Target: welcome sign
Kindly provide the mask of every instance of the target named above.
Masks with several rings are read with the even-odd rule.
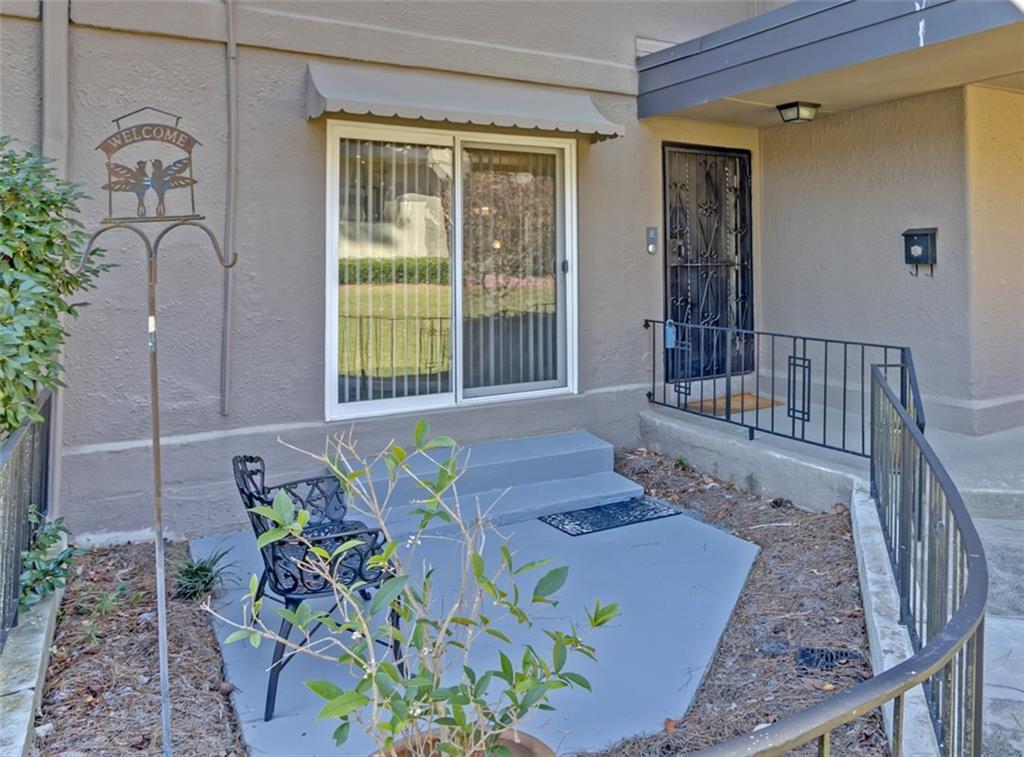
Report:
[[[193,174],[193,150],[200,142],[180,127],[180,116],[146,106],[113,120],[118,129],[96,147],[106,155],[107,182],[101,187],[108,192],[108,214],[103,223],[114,223],[200,219],[195,207],[194,187],[197,182]],[[121,122],[146,111],[154,112],[175,119],[173,124],[146,122],[122,127]],[[187,203],[183,194],[173,191],[188,188]],[[134,195],[134,215],[130,206]],[[169,205],[177,211],[168,210]]]

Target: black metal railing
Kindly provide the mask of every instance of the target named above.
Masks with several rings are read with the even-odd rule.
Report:
[[[901,346],[867,342],[810,337],[783,333],[685,324],[646,318],[643,325],[650,333],[651,386],[647,394],[651,403],[745,427],[751,439],[755,432],[775,435],[864,457],[870,457],[870,374],[872,365],[881,364],[897,378],[901,398],[909,402],[915,417],[924,418],[917,395],[910,349]]]
[[[39,515],[45,515],[48,508],[48,470],[50,419],[52,396],[48,390],[43,390],[37,401],[37,407],[44,420],[40,423],[25,423],[0,443],[0,650],[6,640],[7,633],[17,620],[22,554],[29,546],[34,530],[28,516],[30,507],[34,505]]]
[[[981,541],[956,486],[924,436],[925,416],[910,350],[902,347],[707,327],[690,327],[666,337],[664,321],[647,320],[644,327],[652,330],[654,376],[648,398],[654,403],[724,420],[750,429],[789,437],[870,458],[871,487],[900,596],[900,620],[907,628],[915,654],[868,680],[760,730],[698,752],[707,756],[776,755],[816,742],[818,755],[830,755],[832,731],[885,705],[892,705],[890,742],[892,757],[905,754],[905,694],[921,684],[941,755],[981,755],[982,736],[984,615],[987,600],[988,569]],[[752,389],[754,397],[787,398],[781,408],[821,413],[822,422],[813,435],[793,433],[797,422],[808,423],[810,419],[787,412],[789,431],[761,421],[760,412],[772,412],[734,398]],[[827,408],[849,413],[851,397],[856,412],[839,439],[828,437]],[[803,361],[821,349],[820,383],[811,374],[793,375],[790,366],[801,372],[814,370]],[[829,382],[836,369],[827,356],[830,350],[841,350],[839,379]],[[788,374],[782,380],[774,369],[777,350],[786,362]]]

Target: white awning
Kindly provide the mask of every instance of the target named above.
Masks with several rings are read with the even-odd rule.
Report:
[[[563,89],[462,75],[420,70],[405,70],[366,65],[311,62],[308,66],[307,101],[307,117],[314,118],[328,112],[420,119],[431,121],[557,131],[590,135],[596,140],[624,135],[624,127],[609,121],[599,113],[588,95]]]

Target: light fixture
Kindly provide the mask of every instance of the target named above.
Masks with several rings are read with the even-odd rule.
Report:
[[[813,121],[819,108],[821,107],[820,103],[816,103],[801,101],[796,101],[776,106],[779,113],[784,123],[803,123]]]

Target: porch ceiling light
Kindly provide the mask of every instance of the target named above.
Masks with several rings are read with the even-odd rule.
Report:
[[[813,121],[819,108],[821,107],[820,103],[816,103],[801,101],[796,101],[788,103],[782,104],[776,106],[779,113],[784,123],[803,123]]]

